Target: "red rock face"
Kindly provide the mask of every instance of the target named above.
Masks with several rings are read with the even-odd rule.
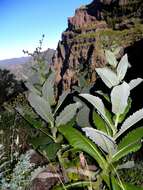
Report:
[[[84,8],[80,8],[75,11],[75,16],[68,18],[68,28],[62,35],[62,41],[59,42],[56,53],[53,59],[53,65],[56,72],[56,81],[57,87],[60,83],[60,88],[62,88],[62,90],[66,90],[71,88],[71,86],[72,86],[78,82],[77,75],[79,71],[78,67],[83,64],[83,65],[87,66],[90,71],[91,69],[91,78],[90,76],[91,81],[95,81],[95,68],[96,66],[100,67],[102,63],[96,62],[97,55],[96,50],[96,39],[93,34],[95,34],[97,30],[102,30],[107,27],[107,25],[105,21],[98,21],[96,17],[89,14],[86,8],[82,7]]]
[[[68,27],[65,32],[62,33],[62,40],[59,42],[56,53],[53,60],[53,65],[57,74],[56,77],[56,85],[62,90],[60,91],[70,89],[73,85],[78,83],[78,79],[77,74],[78,76],[80,66],[86,67],[87,70],[90,77],[89,80],[91,82],[95,82],[96,78],[95,68],[99,67],[103,67],[106,63],[103,51],[100,47],[100,37],[98,37],[98,31],[103,31],[106,29],[108,30],[110,26],[113,31],[112,21],[115,24],[114,29],[119,30],[129,29],[133,27],[134,23],[124,17],[121,16],[120,9],[122,10],[122,7],[124,4],[127,9],[129,2],[129,0],[114,0],[116,1],[108,0],[93,0],[89,5],[83,6],[75,11],[75,15],[68,18]],[[115,20],[119,13],[120,23],[115,23]],[[115,8],[117,14],[115,18],[112,16],[114,8]],[[142,0],[135,0],[139,3],[141,2],[143,6]],[[133,8],[131,2],[129,8]],[[134,12],[138,12],[137,11],[134,7]],[[128,9],[125,14],[128,15]],[[143,12],[140,11],[140,15]],[[111,3],[112,5],[112,11],[111,8]],[[117,12],[117,7],[119,8]],[[110,14],[110,19],[108,18]],[[111,23],[108,22],[109,20]]]
[[[97,19],[95,17],[88,14],[86,9],[82,8],[84,9],[76,9],[75,14],[75,16],[71,17],[68,18],[68,24],[70,28],[70,26],[81,27],[86,27],[86,26],[91,24],[95,22]]]

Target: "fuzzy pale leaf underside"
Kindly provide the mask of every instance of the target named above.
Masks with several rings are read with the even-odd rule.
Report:
[[[116,67],[118,62],[117,61],[115,56],[114,53],[108,50],[105,51],[106,58],[108,63],[115,68]]]
[[[50,79],[49,81],[49,77],[45,82],[42,88],[42,91],[43,97],[46,98],[44,99],[48,101],[50,105],[54,105],[55,103],[54,88],[54,86],[53,81],[52,83]]]
[[[32,92],[29,95],[28,100],[30,104],[34,109],[37,113],[37,114],[41,116],[41,118],[45,120],[47,122],[53,123],[54,119],[52,113],[51,108],[48,102],[49,101],[47,101],[43,98],[36,94]]]
[[[103,81],[107,87],[112,88],[114,86],[118,85],[120,81],[119,80],[115,72],[110,69],[111,68],[105,67],[103,68],[97,68],[96,71]]]
[[[143,109],[139,109],[141,110],[137,111],[132,115],[125,120],[120,129],[118,133],[116,134],[116,138],[117,138],[121,135],[127,130],[135,124],[142,119],[143,119]]]
[[[130,93],[130,89],[129,85],[125,82],[122,83],[122,84],[115,87],[113,89],[111,93],[112,110],[113,113],[117,115],[123,114],[128,104],[128,100]]]
[[[143,83],[143,79],[141,78],[136,78],[138,79],[134,79],[129,82],[130,90],[134,89],[137,85],[138,86],[142,81]]]
[[[107,116],[106,113],[104,105],[101,99],[98,97],[88,94],[80,94],[81,98],[82,97],[92,104],[94,107],[103,118],[107,123],[111,128],[112,126],[112,125]]]
[[[111,137],[104,133],[98,130],[88,127],[82,129],[85,133],[88,138],[89,136],[89,140],[90,139],[97,145],[105,151],[105,152],[111,154],[109,153],[114,154],[116,151],[116,145],[114,141]]]
[[[128,60],[127,54],[125,54],[120,61],[117,68],[117,74],[119,81],[122,81],[124,78],[127,71],[129,65]]]
[[[68,122],[74,117],[77,112],[77,109],[81,107],[81,103],[77,102],[78,103],[69,104],[71,105],[66,106],[62,112],[61,112],[59,116],[57,116],[56,121],[56,126],[64,125]]]

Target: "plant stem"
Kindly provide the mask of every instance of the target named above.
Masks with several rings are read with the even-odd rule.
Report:
[[[119,120],[119,116],[121,115],[117,114],[119,115],[116,115],[115,126],[117,130]]]

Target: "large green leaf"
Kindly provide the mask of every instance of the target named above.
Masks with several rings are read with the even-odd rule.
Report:
[[[108,63],[115,68],[116,67],[118,62],[117,61],[115,56],[114,53],[108,50],[106,50],[105,53],[106,58]]]
[[[77,109],[81,107],[81,103],[77,102],[78,103],[69,104],[71,105],[66,106],[62,112],[61,112],[59,116],[57,116],[56,121],[56,126],[64,125],[68,122],[74,117],[77,112]]]
[[[108,134],[107,127],[107,126],[105,122],[99,114],[94,111],[93,110],[93,115],[92,113],[93,117],[92,115],[93,122],[95,126],[97,129],[102,131]]]
[[[121,141],[120,143],[119,141],[117,153],[113,156],[113,162],[115,161],[119,161],[118,160],[126,155],[131,152],[134,152],[140,149],[141,147],[141,140],[143,137],[143,127],[139,127],[141,128],[138,128],[128,133]]]
[[[132,152],[135,152],[141,148],[141,142],[138,141],[136,142],[131,143],[118,151],[117,152],[112,158],[112,162],[114,162],[118,161],[118,160]]]
[[[124,190],[122,189],[121,189],[117,181],[114,176],[111,176],[111,190]]]
[[[92,116],[93,122],[95,127],[99,130],[111,136],[112,136],[112,132],[110,128],[108,126],[104,120],[99,114],[94,111],[93,110]]]
[[[116,151],[116,144],[112,138],[112,137],[109,136],[103,132],[92,128],[90,127],[86,127],[82,129],[85,133],[88,138],[89,136],[89,140],[90,139],[97,145],[102,148],[102,151],[103,149],[106,153],[111,154],[113,155]]]
[[[40,115],[42,119],[43,119],[47,122],[49,123],[53,123],[54,119],[52,113],[51,108],[48,102],[49,101],[47,101],[43,98],[32,92],[29,95],[28,100],[31,106],[34,108],[38,115]]]
[[[123,183],[123,184],[125,188],[125,190],[143,190],[143,187],[139,187],[128,183]]]
[[[119,81],[122,81],[124,78],[127,71],[129,65],[128,60],[127,54],[125,54],[120,61],[117,68],[117,74]]]
[[[142,119],[143,119],[143,109],[139,109],[141,110],[135,112],[134,114],[127,118],[123,124],[122,125],[119,131],[116,135],[115,138],[118,138],[120,136],[127,130],[135,124]]]
[[[52,73],[49,77],[45,82],[42,88],[42,92],[43,96],[45,99],[46,100],[48,101],[50,105],[54,105],[55,104],[55,100],[54,87],[54,80],[55,74]]]
[[[138,128],[133,130],[130,132],[124,137],[123,138],[119,143],[118,146],[119,149],[121,149],[130,144],[131,143],[141,140],[143,137],[143,127],[138,127]]]
[[[48,144],[50,145],[41,146],[39,149],[40,152],[47,158],[49,159],[47,160],[55,160],[55,159],[57,155],[58,150],[61,148],[61,145],[57,143],[53,143],[55,142]]]
[[[113,113],[117,115],[123,114],[128,104],[128,98],[130,94],[130,89],[129,85],[125,82],[122,83],[122,84],[115,87],[113,89],[111,93],[112,110]]]
[[[34,148],[35,149],[39,148],[39,147],[48,145],[54,142],[53,141],[50,137],[49,137],[45,135],[42,136],[33,138],[30,140],[30,144],[31,142]]]
[[[118,85],[120,81],[119,80],[115,72],[110,69],[111,68],[105,67],[103,68],[97,68],[96,71],[103,81],[107,86],[107,87],[112,88],[114,86]]]
[[[80,133],[77,129],[76,129],[71,126],[68,125],[64,126],[60,126],[58,129],[65,137],[69,142],[71,146],[72,146],[76,149],[77,149],[81,150],[85,152],[95,159],[98,163],[101,168],[104,169],[102,168],[106,167],[106,163],[107,164],[102,154],[95,144],[86,137]]]

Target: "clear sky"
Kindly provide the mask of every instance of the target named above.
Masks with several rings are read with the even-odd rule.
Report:
[[[23,56],[23,49],[27,50],[27,49],[32,51],[38,44],[38,42],[41,38],[42,34],[45,34],[45,38],[43,46],[44,46],[44,49],[51,48],[56,48],[58,40],[62,39],[61,38],[61,33],[66,29],[67,25],[67,17],[74,15],[74,10],[84,4],[89,4],[92,0],[0,0],[0,59],[3,59]]]

